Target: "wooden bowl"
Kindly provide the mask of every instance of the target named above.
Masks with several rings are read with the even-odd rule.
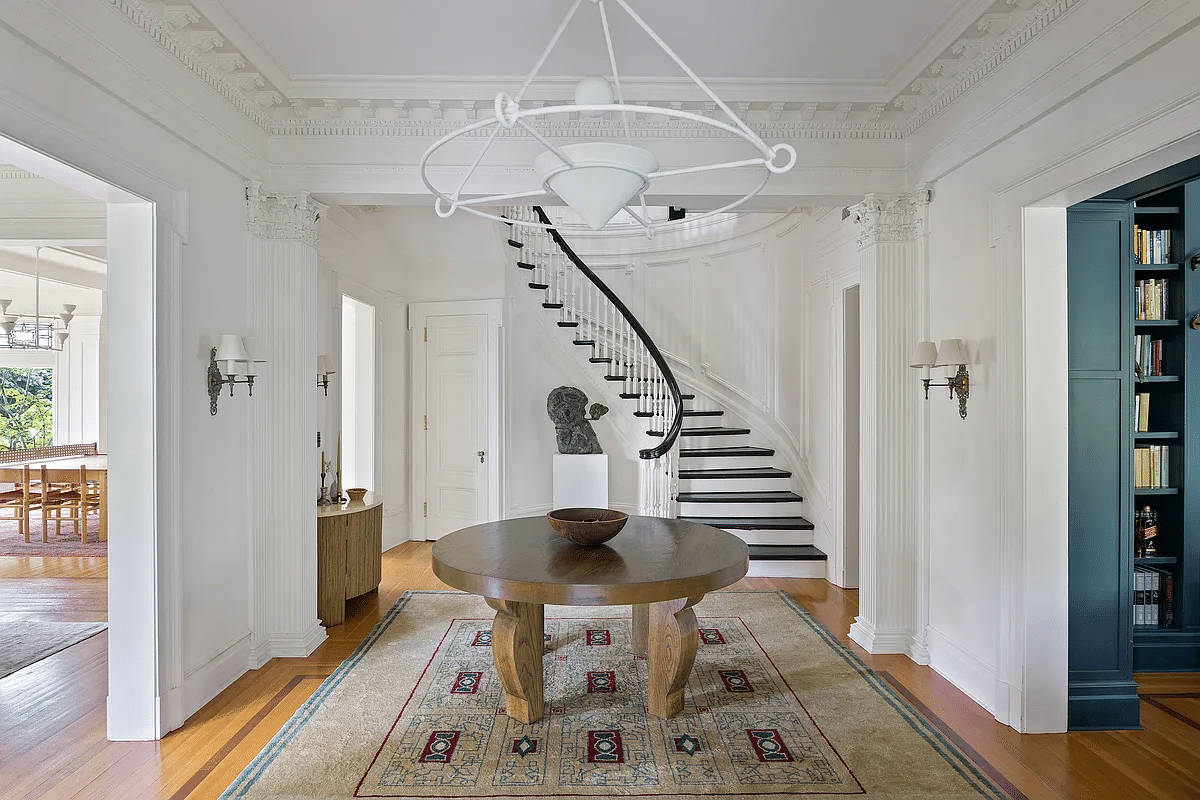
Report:
[[[604,543],[617,535],[628,521],[627,513],[607,509],[591,508],[568,508],[553,510],[546,515],[551,527],[564,539],[578,545],[596,545]]]
[[[346,493],[349,497],[350,502],[361,502],[368,490],[364,488],[346,488]]]

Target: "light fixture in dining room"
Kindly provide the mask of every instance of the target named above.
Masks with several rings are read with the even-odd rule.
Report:
[[[74,316],[76,304],[61,304],[62,311],[55,314],[41,315],[40,310],[40,254],[43,247],[38,245],[35,249],[34,270],[34,305],[33,314],[9,313],[13,300],[0,298],[0,349],[62,351],[69,336],[69,325]]]
[[[253,396],[253,386],[258,373],[259,366],[266,361],[257,353],[257,343],[255,339],[234,334],[222,334],[218,340],[218,344],[210,349],[210,360],[207,370],[208,391],[210,402],[210,415],[217,415],[218,399],[223,388],[228,386],[232,398],[236,384],[243,384],[247,386],[249,396]]]
[[[796,149],[785,143],[769,146],[719,98],[632,9],[625,0],[613,0],[657,44],[711,101],[714,116],[706,116],[674,107],[649,107],[625,102],[604,0],[591,0],[598,10],[612,77],[586,76],[576,86],[574,104],[521,108],[521,101],[583,1],[574,0],[566,15],[517,93],[498,92],[494,104],[495,116],[460,127],[433,144],[421,158],[421,177],[435,197],[434,208],[439,217],[448,217],[458,209],[511,224],[545,228],[549,226],[533,220],[510,220],[485,208],[522,200],[535,204],[554,203],[554,197],[571,208],[583,221],[583,225],[556,224],[559,231],[599,231],[623,209],[649,235],[686,224],[684,220],[651,220],[646,198],[651,182],[661,178],[721,170],[752,169],[762,174],[757,184],[729,204],[687,217],[688,224],[736,208],[760,192],[772,175],[788,172],[796,162]],[[730,161],[663,167],[657,155],[634,141],[629,118],[647,113],[697,123],[748,143],[752,156]],[[531,164],[540,186],[531,190],[490,194],[469,192],[471,179],[496,138],[519,127],[546,149]],[[556,144],[530,122],[556,115],[578,114],[583,117],[597,117],[617,113],[624,141],[588,141]],[[455,175],[457,186],[439,189],[432,176],[459,172],[456,168],[431,164],[431,158],[452,140],[491,127],[482,147],[466,171]]]

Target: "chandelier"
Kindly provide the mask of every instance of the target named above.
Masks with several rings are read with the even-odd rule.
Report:
[[[574,0],[564,19],[517,93],[498,92],[494,105],[495,115],[455,130],[432,145],[421,158],[422,180],[435,196],[434,211],[444,219],[460,208],[479,216],[531,227],[549,227],[536,221],[510,220],[486,209],[499,204],[549,196],[557,197],[584,221],[578,230],[601,230],[623,209],[651,236],[657,231],[682,226],[683,220],[654,221],[650,218],[645,196],[653,180],[672,176],[730,169],[753,169],[762,173],[756,187],[731,203],[687,218],[694,221],[728,211],[746,202],[764,188],[771,175],[788,172],[797,160],[794,148],[785,143],[769,146],[715,94],[623,0],[614,0],[712,101],[728,121],[674,108],[653,108],[625,103],[604,0],[590,0],[597,6],[613,79],[588,75],[577,84],[574,104],[522,109],[521,100],[583,1]],[[743,159],[663,169],[655,153],[632,143],[629,116],[648,113],[694,122],[734,136],[747,144],[752,154]],[[484,195],[465,195],[468,183],[500,132],[520,128],[546,148],[531,164],[541,186],[532,190]],[[550,115],[572,113],[591,118],[617,113],[625,141],[594,141],[560,144],[549,141],[531,122]],[[454,187],[438,188],[430,175],[430,158],[447,144],[462,136],[491,127],[480,151]],[[558,230],[570,230],[572,225],[557,225]]]
[[[34,314],[10,314],[8,310],[13,300],[0,298],[0,348],[26,350],[62,350],[69,333],[69,325],[74,316],[75,304],[63,304],[61,312],[56,315],[41,315],[40,310],[40,252],[42,247],[35,247],[34,293]]]

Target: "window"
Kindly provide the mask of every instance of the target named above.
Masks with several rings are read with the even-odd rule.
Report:
[[[20,449],[49,446],[53,439],[53,369],[48,367],[36,368],[0,367],[0,450]]]

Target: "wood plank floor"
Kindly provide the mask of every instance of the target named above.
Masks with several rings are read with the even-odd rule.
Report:
[[[106,660],[107,634],[100,634],[0,680],[0,798],[159,798],[175,800],[217,797],[315,689],[359,643],[405,589],[447,588],[429,570],[429,543],[405,543],[385,553],[381,591],[349,602],[346,623],[330,629],[328,639],[307,659],[274,659],[261,669],[247,673],[178,729],[156,743],[113,743],[105,741]],[[857,611],[857,592],[841,590],[820,579],[745,579],[735,588],[784,590],[890,681],[1015,798],[1037,800],[1119,798],[1200,799],[1200,674],[1140,675],[1144,730],[1023,736],[1000,724],[941,677],[901,656],[868,656],[845,637]],[[0,619],[103,620],[106,612],[106,560],[0,558]]]

